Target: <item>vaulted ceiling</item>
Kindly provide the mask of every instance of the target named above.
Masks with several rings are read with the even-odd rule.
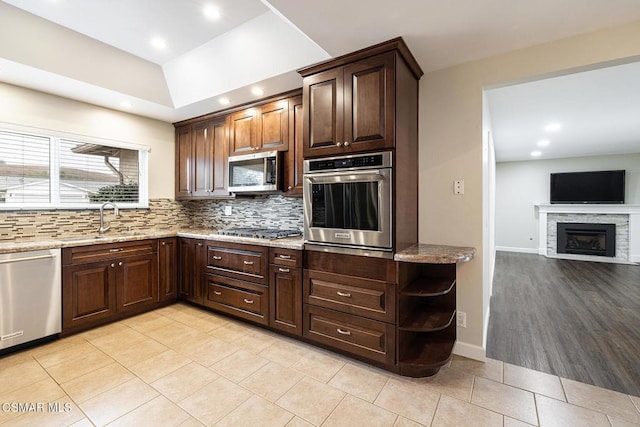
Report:
[[[219,110],[302,86],[296,69],[402,35],[425,72],[581,33],[640,20],[640,3],[636,0],[541,0],[534,2],[523,0],[401,0],[394,2],[379,0],[261,0],[33,0],[0,0],[0,81],[165,121],[172,122]],[[220,104],[221,98],[226,98],[230,104]]]

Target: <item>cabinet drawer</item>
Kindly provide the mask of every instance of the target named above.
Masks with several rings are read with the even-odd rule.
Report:
[[[304,271],[304,298],[306,303],[366,317],[391,323],[395,322],[395,285],[392,283],[337,274],[308,270]]]
[[[118,243],[81,246],[63,249],[63,265],[100,261],[131,256],[148,254],[156,252],[157,248],[157,240],[130,241]]]
[[[302,267],[302,256],[303,252],[298,250],[278,248],[270,248],[269,258],[271,264],[289,267],[299,268]]]
[[[215,245],[208,245],[207,250],[207,272],[257,283],[266,284],[268,272],[268,248],[249,245],[235,245],[235,247],[226,247]]]
[[[204,274],[206,287],[204,304],[208,306],[230,314],[234,314],[238,316],[264,324],[268,324],[268,296],[267,292],[268,288],[263,286],[219,276],[208,274]]]
[[[391,325],[384,323],[308,305],[304,306],[304,336],[314,341],[360,356],[383,363],[395,363],[395,328]]]

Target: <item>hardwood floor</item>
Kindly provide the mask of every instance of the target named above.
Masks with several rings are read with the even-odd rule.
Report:
[[[497,252],[487,343],[487,356],[498,360],[640,397],[640,266],[553,259],[538,255],[504,252]]]

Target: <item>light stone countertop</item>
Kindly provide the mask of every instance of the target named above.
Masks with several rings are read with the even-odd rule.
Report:
[[[91,245],[95,244],[114,243],[172,237],[185,237],[218,241],[222,241],[299,250],[304,249],[304,242],[302,236],[277,239],[267,239],[217,235],[213,229],[190,229],[184,228],[161,230],[150,229],[131,232],[84,236],[75,236],[55,238],[50,238],[7,241],[0,243],[0,254],[59,248]]]
[[[440,264],[451,264],[468,262],[472,260],[476,253],[476,249],[472,247],[464,247],[427,244],[416,244],[396,253],[393,260],[400,262]]]

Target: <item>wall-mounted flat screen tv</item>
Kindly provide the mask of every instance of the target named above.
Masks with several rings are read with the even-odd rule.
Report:
[[[550,202],[553,204],[623,204],[625,197],[625,170],[613,170],[609,171],[592,171],[586,172],[550,173]]]

